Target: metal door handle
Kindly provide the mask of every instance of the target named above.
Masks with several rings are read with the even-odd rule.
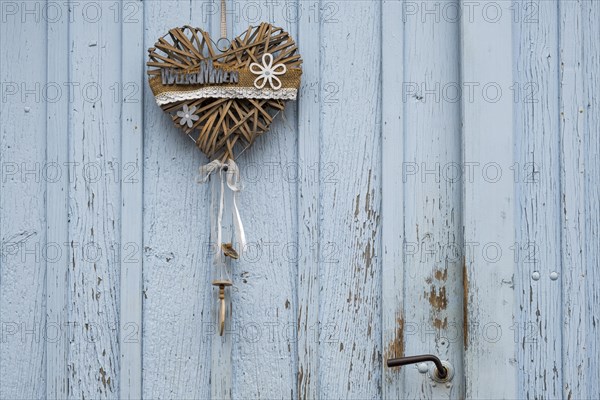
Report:
[[[433,355],[428,354],[424,355],[421,355],[390,359],[387,360],[387,367],[395,367],[429,361],[434,362],[436,369],[435,373],[440,380],[445,380],[448,376],[448,371],[439,358]]]

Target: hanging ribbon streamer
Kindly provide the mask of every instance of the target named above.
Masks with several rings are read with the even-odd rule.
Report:
[[[219,175],[220,190],[218,211],[213,197],[211,203],[211,212],[217,215],[217,244],[216,263],[222,264],[222,248],[223,244],[222,231],[222,219],[225,206],[225,182],[226,181],[227,186],[231,193],[232,198],[231,203],[233,208],[232,213],[236,237],[240,250],[243,251],[246,245],[246,239],[240,214],[237,203],[238,203],[237,197],[242,188],[239,169],[236,163],[231,159],[224,163],[218,160],[213,161],[199,168],[200,174],[199,183],[207,183],[210,177],[213,172],[218,171]],[[223,176],[226,175],[225,181]]]

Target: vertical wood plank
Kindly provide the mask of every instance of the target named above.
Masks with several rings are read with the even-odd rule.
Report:
[[[217,333],[212,335],[210,371],[211,399],[232,399],[233,387],[233,365],[234,361],[232,357],[233,347],[238,340],[241,329],[237,326],[236,321],[243,306],[237,302],[234,292],[238,286],[232,286],[226,289],[226,317],[225,328],[226,332],[222,337]],[[205,4],[210,5],[211,9],[208,18],[209,25],[205,27],[210,33],[215,42],[221,37],[220,23],[221,19],[221,2],[214,0]],[[224,271],[212,263],[215,255],[211,261],[211,270],[210,279],[231,279],[234,285],[239,284],[232,273],[238,266],[238,262],[226,258]],[[229,41],[237,32],[236,20],[239,22],[240,15],[239,2],[236,9],[232,0],[227,0],[226,5],[226,24]],[[231,213],[224,213],[221,223],[223,241],[234,243],[233,219]],[[218,296],[218,291],[217,287],[211,287],[210,322],[218,328],[219,303]],[[219,204],[220,186],[219,177],[216,173],[211,179],[210,195],[214,204]],[[210,240],[211,244],[214,248],[214,252],[223,251],[218,246],[216,234],[218,219],[216,215],[210,214],[210,222],[212,226]],[[232,202],[228,195],[225,199],[225,210],[231,210]],[[245,215],[244,210],[240,203],[242,219]],[[223,180],[227,174],[223,172]],[[243,254],[242,248],[239,254]]]
[[[404,350],[406,355],[435,354],[451,363],[457,377],[462,376],[463,341],[462,336],[463,318],[461,196],[462,185],[460,113],[459,44],[459,22],[446,17],[441,7],[430,7],[425,3],[420,3],[414,15],[408,10],[417,3],[406,3],[404,18],[406,32],[405,55],[405,76],[400,95],[406,108],[405,160],[400,171],[404,186],[405,239],[403,248],[405,257],[404,279],[407,283],[404,290]],[[449,385],[436,384],[427,373],[419,373],[417,365],[405,367],[404,398],[456,398],[464,396],[463,381],[458,377]],[[458,2],[448,2],[445,10],[459,7]]]
[[[321,207],[320,264],[321,300],[319,311],[321,325],[319,357],[319,385],[321,398],[375,398],[381,396],[381,254],[380,218],[381,206],[380,68],[381,59],[380,34],[381,30],[380,4],[369,1],[329,2],[322,10],[322,66],[321,79],[324,86],[321,115]]]
[[[43,88],[47,87],[46,51],[47,45],[47,29],[45,21],[41,21],[32,4],[14,2],[2,4],[2,21],[0,25],[0,78],[2,93],[0,104],[0,285],[1,338],[0,343],[0,398],[42,398],[46,396],[45,337],[46,301],[45,297],[46,275],[46,254],[42,252],[46,243],[46,210],[45,203],[46,177],[44,168],[46,157],[46,106]]]
[[[46,102],[47,117],[46,138],[46,165],[61,173],[54,178],[47,179],[46,208],[46,227],[47,231],[46,246],[57,246],[61,249],[60,256],[46,257],[46,331],[56,333],[56,340],[50,340],[50,335],[46,341],[46,398],[63,399],[68,397],[67,370],[69,338],[67,332],[69,317],[67,308],[68,304],[68,275],[69,259],[67,250],[69,225],[68,201],[69,177],[67,166],[69,159],[69,96],[64,90],[58,100]],[[69,26],[67,18],[47,23],[47,81],[61,85],[69,81],[70,62],[69,49]]]
[[[256,140],[252,146],[237,159],[244,181],[244,188],[240,195],[240,209],[248,241],[246,252],[232,265],[234,286],[232,292],[233,322],[233,384],[232,398],[296,398],[297,361],[295,288],[297,276],[298,227],[297,218],[297,167],[298,147],[296,127],[296,103],[288,102],[284,111],[277,116],[268,132]],[[296,39],[297,23],[293,11],[296,6],[295,0],[287,0],[275,2],[229,2],[228,21],[233,20],[230,39],[247,30],[249,25],[257,25],[261,22],[266,21],[284,29]]]
[[[142,399],[142,314],[143,210],[143,177],[142,173],[143,151],[143,102],[141,94],[144,86],[144,59],[143,4],[140,0],[136,2],[124,2],[120,5],[122,13],[121,24],[122,33],[121,42],[121,78],[120,82],[124,95],[119,99],[121,103],[121,163],[124,171],[135,171],[132,176],[124,176],[121,180],[121,247],[120,304],[119,333],[120,355],[120,399]],[[137,95],[130,97],[129,92],[133,89]],[[135,15],[130,17],[132,11]]]
[[[464,276],[466,309],[465,322],[465,373],[467,398],[516,398],[518,393],[517,382],[516,352],[513,336],[508,331],[514,322],[515,304],[514,281],[515,268],[510,248],[514,243],[515,231],[514,210],[515,206],[513,180],[504,173],[499,180],[496,173],[489,172],[465,180],[463,202],[464,242],[471,245],[471,251],[466,251]],[[463,162],[477,162],[480,166],[493,165],[495,170],[508,171],[513,162],[513,105],[511,96],[495,97],[479,95],[471,101],[463,95]],[[461,19],[462,39],[462,82],[474,82],[483,85],[490,83],[497,85],[506,93],[512,85],[513,76],[512,21],[507,17],[493,23],[485,20],[482,15],[477,14],[472,20]],[[503,12],[510,16],[509,3],[494,3],[503,7]],[[492,253],[482,252],[484,247],[491,249]],[[487,1],[480,5],[486,7]]]
[[[297,300],[297,349],[298,355],[297,378],[297,397],[304,400],[319,398],[319,308],[321,287],[319,278],[320,252],[320,192],[321,176],[319,172],[320,158],[321,116],[321,101],[323,94],[323,85],[320,79],[321,65],[321,18],[307,10],[307,2],[298,2],[298,45],[303,61],[303,73],[298,106],[298,199],[298,274],[296,286]]]
[[[558,110],[559,89],[558,82],[558,2],[539,1],[534,3],[514,3],[517,19],[515,26],[515,81],[512,92],[515,105],[515,164],[511,171],[505,171],[514,177],[516,189],[516,217],[517,229],[514,247],[511,251],[516,263],[515,282],[519,311],[513,330],[515,345],[518,353],[519,379],[519,398],[562,398],[562,370],[561,340],[562,322],[559,317],[561,313],[561,286],[551,278],[553,272],[560,271],[561,260],[560,247],[560,172]],[[532,10],[536,10],[534,17],[529,17]]]
[[[381,32],[382,48],[387,50],[382,52],[381,70],[382,90],[382,145],[381,152],[382,174],[382,251],[381,255],[382,269],[382,321],[383,371],[382,394],[385,399],[404,397],[405,368],[387,368],[386,363],[387,359],[405,356],[404,341],[404,274],[405,268],[403,254],[405,209],[404,208],[404,189],[402,172],[404,163],[404,107],[401,96],[404,77],[404,43],[403,2],[392,0],[384,0],[382,4],[381,21]]]
[[[104,399],[119,398],[119,369],[120,353],[119,346],[120,264],[119,253],[123,251],[120,232],[121,206],[121,180],[127,172],[121,163],[121,105],[117,97],[121,92],[121,29],[119,18],[115,18],[115,4],[106,2],[88,2],[84,12],[76,13],[70,21],[71,80],[74,84],[74,95],[70,104],[69,118],[71,175],[69,192],[70,214],[69,237],[70,241],[69,292],[69,309],[73,335],[69,348],[69,395],[74,397]],[[79,5],[70,3],[75,9]]]
[[[586,32],[583,42],[584,54],[585,98],[584,109],[586,129],[584,138],[585,160],[586,169],[584,174],[585,196],[585,230],[586,278],[585,282],[587,299],[584,308],[586,320],[586,348],[587,352],[586,365],[586,385],[588,389],[587,397],[593,397],[600,392],[600,344],[597,339],[600,335],[600,269],[596,267],[600,264],[600,241],[597,240],[600,234],[600,191],[597,184],[600,179],[600,125],[600,78],[598,74],[600,67],[600,42],[596,39],[600,37],[600,3],[593,1],[585,1],[583,5],[584,26]]]
[[[143,332],[143,398],[211,398],[211,341],[216,332],[211,312],[214,302],[214,293],[211,285],[212,271],[210,260],[210,223],[208,212],[210,202],[208,186],[196,183],[199,166],[207,162],[189,137],[185,136],[169,119],[156,103],[148,86],[144,83],[144,211]],[[210,17],[210,9],[206,8],[207,2],[191,2],[186,0],[144,2],[145,38],[144,49],[151,47],[171,28],[188,24],[206,27],[205,20]]]
[[[585,1],[559,2],[560,40],[560,100],[561,210],[562,270],[556,280],[556,284],[562,283],[563,293],[563,345],[562,349],[563,367],[563,398],[573,399],[595,397],[599,391],[597,354],[591,353],[597,338],[597,323],[591,313],[599,304],[597,285],[592,279],[597,266],[589,262],[597,252],[597,245],[590,248],[587,243],[591,240],[597,243],[597,236],[587,237],[588,225],[597,209],[588,214],[589,206],[598,198],[596,185],[594,190],[588,191],[586,176],[597,176],[597,169],[589,168],[586,162],[590,149],[587,145],[598,142],[594,112],[591,106],[593,100],[597,95],[589,85],[597,81],[591,73],[593,66],[598,66],[598,39],[588,35],[597,31],[597,21],[589,20],[592,15],[598,16],[597,6]],[[595,194],[590,199],[586,198],[589,193]]]
[[[212,335],[211,358],[210,370],[211,398],[218,399],[232,399],[232,369],[233,365],[232,352],[235,325],[233,319],[234,305],[232,299],[232,287],[225,288],[225,305],[226,309],[225,320],[225,331],[223,336],[217,333]],[[225,213],[221,219],[223,241],[234,243],[233,219],[231,213]],[[213,273],[211,279],[232,279],[233,260],[224,259],[226,265],[220,266],[213,264]],[[212,286],[211,320],[217,332],[219,329],[219,320],[220,302],[218,298],[218,287]],[[211,194],[213,204],[218,204],[220,193],[220,182],[217,173],[211,179]],[[218,219],[217,215],[211,215],[212,232],[216,232],[218,225]],[[232,204],[231,198],[227,195],[225,202],[225,210],[231,210]],[[216,246],[218,242],[215,235],[211,235],[211,243]],[[219,248],[215,247],[213,251],[223,251]],[[223,171],[223,180],[227,173]]]

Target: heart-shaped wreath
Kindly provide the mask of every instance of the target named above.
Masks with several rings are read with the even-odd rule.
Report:
[[[300,66],[302,61],[294,41],[285,30],[263,22],[260,26],[252,27],[234,39],[225,51],[219,51],[209,34],[201,29],[188,26],[172,29],[149,49],[148,73],[149,83],[157,102],[165,112],[169,113],[174,123],[194,139],[197,147],[211,159],[226,161],[253,144],[257,137],[268,130],[276,114],[284,109],[286,100],[296,99],[302,72]]]

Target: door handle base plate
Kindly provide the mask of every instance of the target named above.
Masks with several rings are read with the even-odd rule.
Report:
[[[447,372],[446,376],[443,378],[439,377],[438,371],[435,365],[436,364],[432,364],[429,370],[429,376],[432,380],[436,382],[443,383],[450,382],[454,375],[454,369],[452,365],[447,361],[442,360],[441,363],[445,368]]]

